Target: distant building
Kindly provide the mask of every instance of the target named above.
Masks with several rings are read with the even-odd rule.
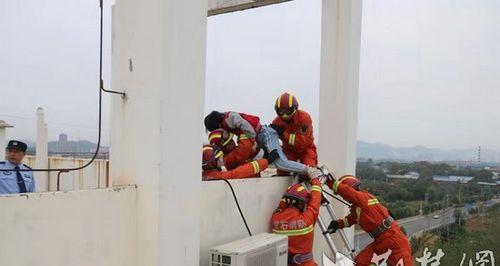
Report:
[[[63,133],[59,134],[59,142],[66,142],[68,141],[68,137],[67,134]]]
[[[433,178],[434,181],[445,182],[456,182],[465,184],[474,179],[474,177],[468,176],[444,176],[434,175]]]
[[[411,171],[405,174],[387,175],[388,178],[397,179],[418,179],[420,177],[419,173],[414,171]]]
[[[493,186],[499,185],[498,184],[497,182],[491,183],[493,182],[477,182],[478,185]]]

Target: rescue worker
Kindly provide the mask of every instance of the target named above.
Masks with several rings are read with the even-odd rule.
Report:
[[[310,116],[307,112],[298,109],[299,106],[297,98],[289,93],[287,92],[280,95],[275,102],[275,109],[277,116],[273,121],[271,125],[278,133],[282,142],[283,152],[289,160],[295,161],[299,161],[304,164],[310,166],[317,166],[318,161],[317,156],[317,152],[314,140],[312,120]],[[279,171],[278,175],[285,175],[289,173]]]
[[[316,266],[313,256],[314,228],[318,218],[322,195],[321,182],[317,177],[310,180],[311,186],[311,193],[308,192],[305,187],[298,183],[294,184],[288,188],[281,201],[278,208],[271,217],[271,225],[274,233],[288,236],[288,265]]]
[[[229,112],[221,113],[217,111],[213,111],[208,115],[207,115],[204,121],[206,129],[211,132],[219,129],[223,129],[241,138],[243,137],[247,139],[250,145],[244,145],[238,149],[239,156],[238,160],[241,162],[248,160],[257,148],[256,138],[261,128],[260,120],[259,117],[243,113]]]
[[[202,180],[225,179],[231,179],[253,177],[268,167],[268,163],[273,161],[277,154],[275,153],[269,155],[265,158],[250,162],[242,165],[232,170],[226,171],[222,171],[223,159],[223,152],[215,149],[210,145],[204,145],[202,152]]]
[[[35,182],[33,174],[31,171],[14,171],[21,168],[22,170],[31,169],[28,165],[22,163],[28,145],[18,140],[10,140],[6,148],[6,157],[7,161],[0,162],[0,194],[24,193],[31,192],[35,192]]]
[[[356,223],[374,239],[372,243],[366,247],[356,256],[355,261],[356,265],[361,266],[370,265],[374,254],[380,255],[386,253],[389,249],[392,251],[388,259],[388,265],[399,265],[400,260],[406,266],[410,266],[413,264],[411,247],[407,238],[402,232],[397,223],[386,208],[372,195],[366,191],[360,189],[361,182],[355,177],[350,175],[346,175],[337,180],[330,180],[326,182],[334,192],[339,195],[352,204],[350,208],[350,214],[342,219],[332,221],[329,226],[327,232],[333,234],[336,230],[352,226]]]
[[[235,169],[237,167],[243,164],[251,161],[259,153],[260,149],[258,149],[255,141],[252,142],[245,134],[238,135],[238,143],[236,144],[233,139],[234,134],[227,131],[223,129],[217,129],[208,134],[209,142],[215,149],[220,150],[224,153],[224,166],[229,170]]]
[[[217,111],[213,111],[208,115],[206,116],[204,122],[207,130],[213,131],[219,128],[223,128],[229,132],[236,134],[246,134],[248,138],[254,141],[255,137],[260,148],[263,148],[265,153],[269,154],[272,152],[276,151],[279,156],[275,159],[274,164],[278,170],[306,175],[312,178],[321,176],[321,171],[314,167],[309,167],[301,163],[288,160],[279,143],[279,137],[276,130],[269,126],[262,126],[258,117],[242,113],[231,112],[221,113]]]

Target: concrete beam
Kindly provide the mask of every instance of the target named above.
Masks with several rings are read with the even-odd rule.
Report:
[[[320,164],[325,164],[335,171],[338,177],[348,174],[355,174],[356,156],[357,122],[360,52],[362,8],[362,0],[323,0],[322,9],[322,33],[320,83],[319,124],[318,149]],[[335,210],[337,214],[345,213],[348,209],[338,202],[334,202]],[[338,247],[342,247],[339,237],[333,237]],[[350,228],[349,233],[351,241],[353,240],[353,232]]]
[[[252,8],[260,7],[270,5],[291,1],[292,0],[208,0],[208,16],[218,15],[221,14],[244,10]]]
[[[127,91],[127,100],[117,97],[112,98],[110,170],[114,185],[125,184],[137,184],[137,265],[152,266],[182,265],[189,266],[199,265],[200,235],[201,167],[200,162],[202,142],[205,83],[206,34],[207,26],[207,0],[120,0],[113,6],[112,89]]]

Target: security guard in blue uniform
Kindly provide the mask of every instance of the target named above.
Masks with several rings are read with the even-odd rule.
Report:
[[[7,161],[0,162],[0,194],[25,193],[35,191],[35,182],[33,174],[31,171],[14,171],[17,169],[31,169],[30,167],[22,163],[27,147],[25,143],[15,140],[10,140],[6,148],[6,155]]]

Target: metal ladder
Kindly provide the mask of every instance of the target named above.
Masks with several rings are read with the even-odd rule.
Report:
[[[352,261],[354,261],[356,254],[353,244],[349,240],[344,230],[342,229],[336,230],[340,235],[345,247],[346,247],[349,252],[347,255],[340,252],[335,245],[333,240],[331,236],[327,231],[328,226],[326,224],[322,216],[318,214],[318,223],[327,244],[334,255],[333,261],[335,264],[339,253],[346,257]],[[338,218],[331,204],[323,194],[322,199],[321,206],[326,208],[331,220],[337,220]],[[321,169],[324,175],[332,175],[324,165]],[[303,182],[304,185],[310,193],[311,190],[310,185],[306,182]]]

